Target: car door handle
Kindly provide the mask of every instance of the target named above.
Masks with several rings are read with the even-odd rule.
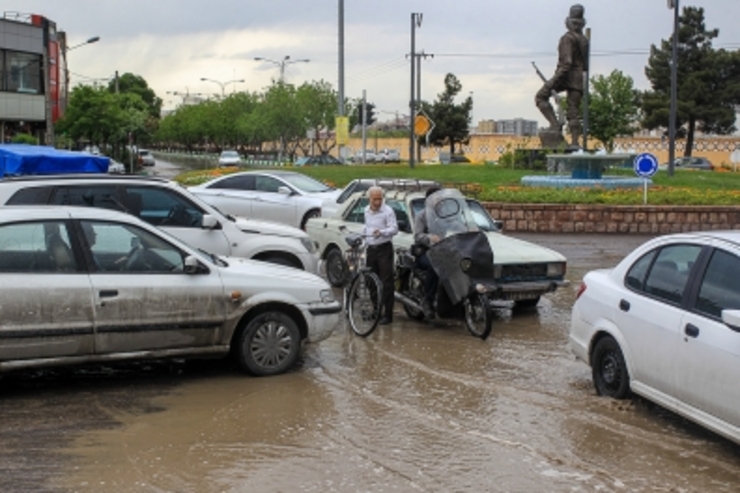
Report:
[[[100,298],[110,298],[118,296],[118,291],[116,290],[101,290],[99,293]]]
[[[629,302],[623,299],[619,301],[619,308],[623,311],[627,312],[629,311],[631,306]]]
[[[698,327],[694,325],[689,323],[685,327],[684,331],[686,335],[690,337],[695,338],[699,336],[700,331]]]

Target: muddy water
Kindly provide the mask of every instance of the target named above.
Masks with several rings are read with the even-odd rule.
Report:
[[[512,314],[509,309],[498,310],[493,336],[482,343],[455,323],[424,325],[409,321],[399,310],[393,327],[382,327],[368,339],[360,339],[343,330],[306,352],[301,366],[289,374],[265,379],[244,377],[224,364],[176,362],[25,374],[0,381],[0,412],[5,423],[0,432],[0,487],[4,491],[311,492],[442,491],[473,492],[594,491],[735,492],[740,484],[740,448],[640,398],[621,402],[595,397],[588,368],[572,358],[567,347],[569,313],[580,278],[587,270],[613,264],[646,238],[518,235],[565,253],[573,286],[543,298],[537,310]]]

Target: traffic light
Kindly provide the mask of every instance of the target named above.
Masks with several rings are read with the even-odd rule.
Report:
[[[359,125],[363,124],[364,120],[363,104],[359,104],[356,111],[357,115],[357,121]]]
[[[376,120],[376,116],[374,115],[374,111],[375,105],[371,103],[367,103],[366,105],[364,119],[366,125],[372,125]]]

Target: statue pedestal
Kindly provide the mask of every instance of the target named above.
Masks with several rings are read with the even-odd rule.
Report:
[[[549,129],[544,129],[539,131],[538,136],[541,142],[541,146],[546,149],[553,149],[564,148],[567,144],[561,130]]]

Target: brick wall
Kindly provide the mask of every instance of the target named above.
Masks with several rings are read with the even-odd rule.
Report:
[[[691,231],[731,229],[740,229],[740,207],[730,206],[616,206],[592,205],[528,204],[517,204],[488,202],[484,204],[493,218],[503,221],[504,231],[513,232],[588,233],[629,233],[662,234]]]

